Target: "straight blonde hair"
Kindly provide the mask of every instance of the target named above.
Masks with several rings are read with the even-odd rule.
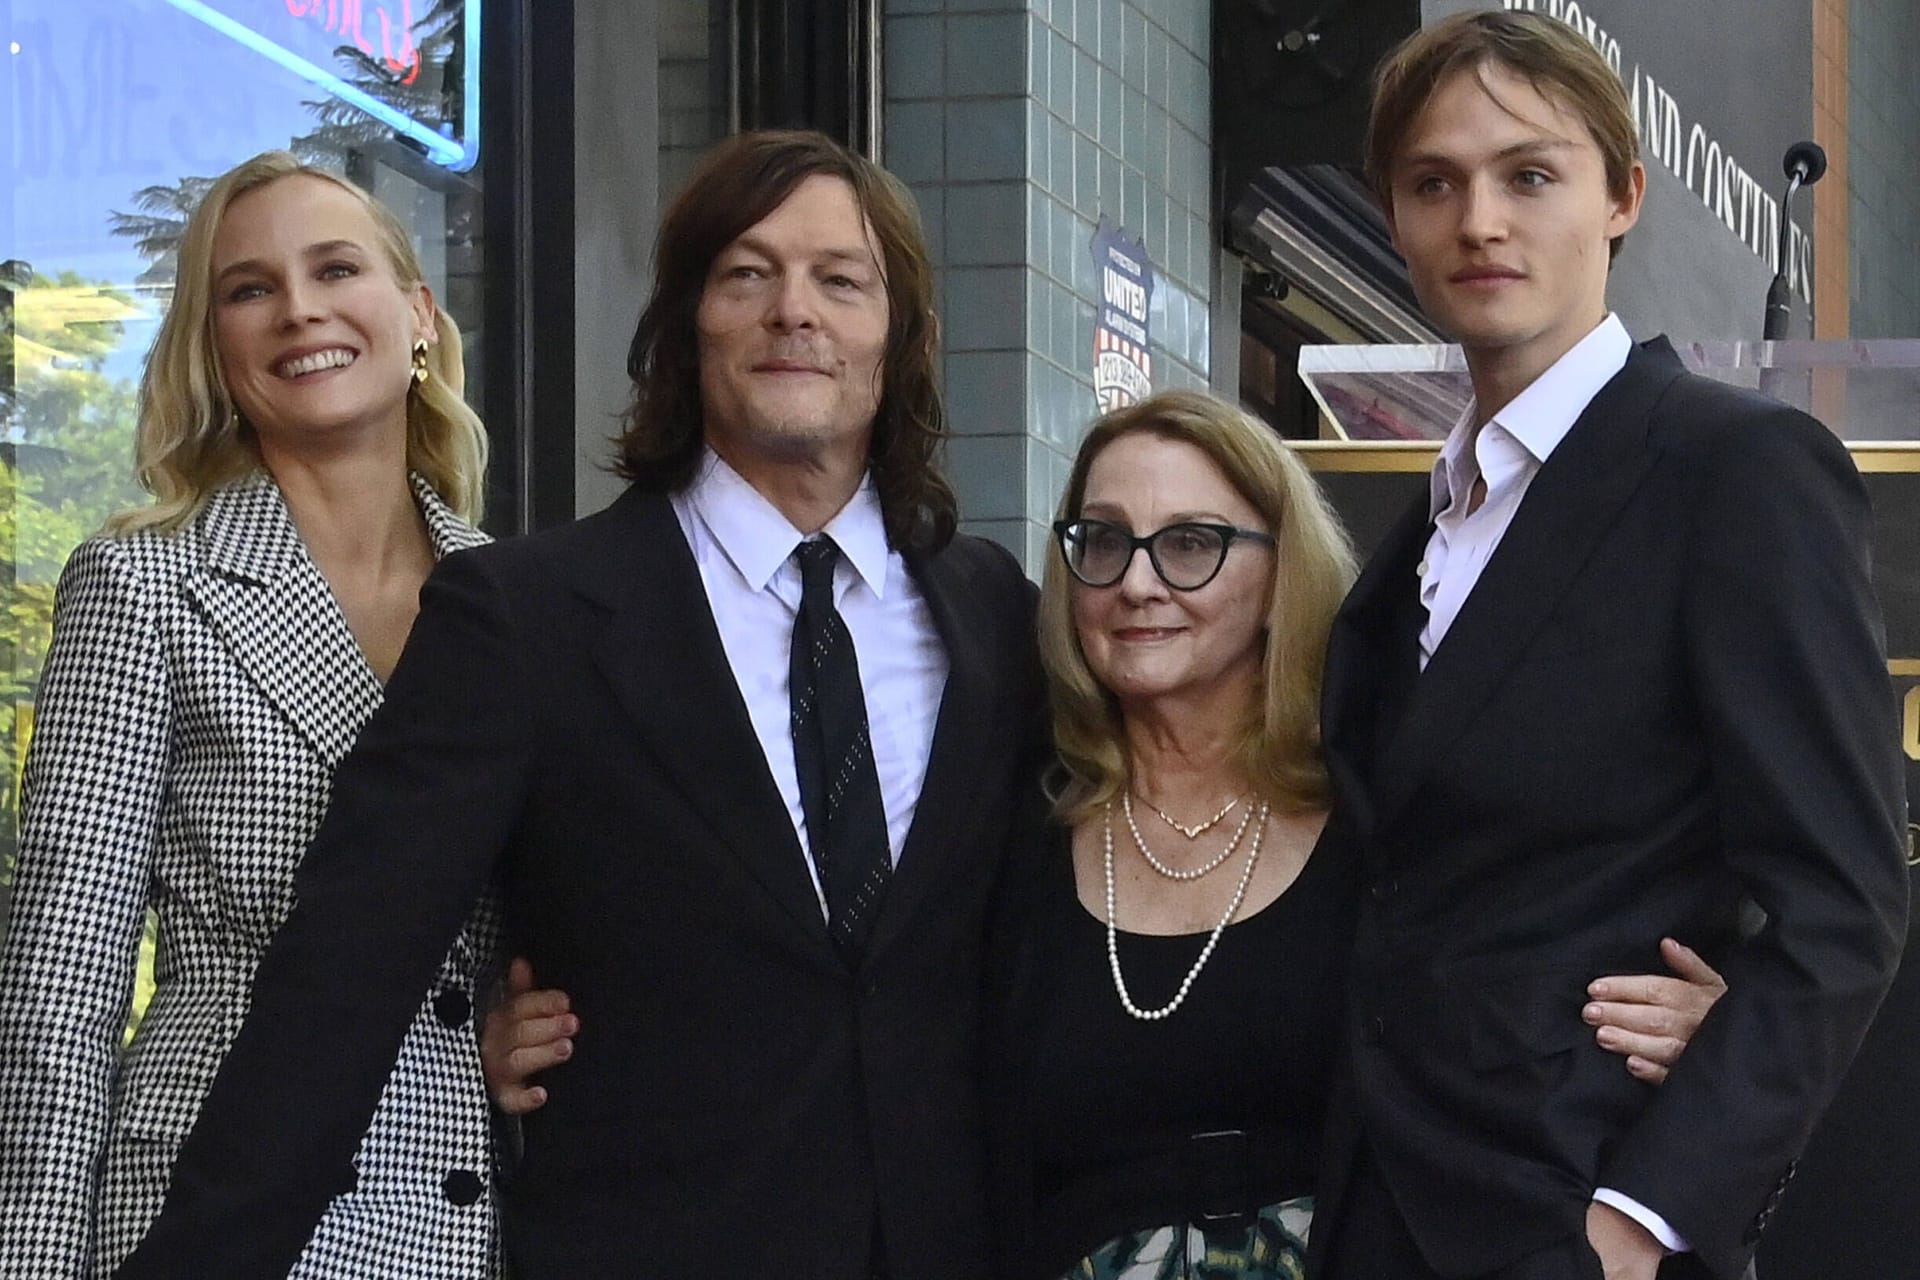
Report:
[[[229,393],[213,335],[212,250],[224,213],[236,198],[292,176],[324,180],[353,195],[368,210],[392,273],[404,289],[423,282],[423,273],[407,232],[392,212],[354,184],[283,151],[268,151],[241,163],[218,178],[189,218],[179,247],[174,297],[160,325],[141,380],[135,438],[136,474],[155,501],[114,515],[107,526],[112,533],[177,530],[195,519],[214,491],[262,465],[256,441]],[[482,421],[463,400],[464,369],[459,328],[445,310],[435,306],[438,340],[426,353],[429,377],[409,390],[407,413],[407,465],[426,479],[456,514],[473,524],[481,519],[488,444]]]
[[[1329,803],[1329,784],[1319,745],[1319,703],[1325,651],[1332,621],[1357,571],[1351,541],[1304,464],[1270,427],[1212,396],[1174,389],[1100,417],[1080,446],[1058,513],[1064,522],[1079,519],[1091,464],[1106,447],[1125,436],[1144,433],[1194,446],[1218,466],[1238,493],[1259,512],[1276,539],[1273,582],[1258,697],[1246,709],[1235,749],[1236,761],[1258,795],[1280,812],[1314,812]],[[1070,574],[1057,549],[1046,560],[1039,611],[1040,647],[1048,682],[1056,747],[1068,779],[1056,802],[1056,814],[1066,822],[1083,821],[1120,796],[1132,781],[1119,704],[1088,667],[1070,612]]]

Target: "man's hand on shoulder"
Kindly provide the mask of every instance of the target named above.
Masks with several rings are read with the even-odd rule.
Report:
[[[1601,1260],[1606,1280],[1653,1280],[1665,1253],[1660,1241],[1633,1219],[1608,1205],[1596,1202],[1588,1206],[1586,1228],[1588,1241]]]

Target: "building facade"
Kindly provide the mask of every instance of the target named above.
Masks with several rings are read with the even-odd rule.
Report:
[[[129,468],[138,369],[172,291],[172,244],[205,181],[252,153],[284,146],[347,174],[392,206],[413,232],[435,292],[468,336],[468,395],[489,423],[494,449],[489,526],[509,535],[599,509],[620,489],[604,464],[627,397],[626,348],[649,283],[657,213],[709,143],[739,126],[817,123],[881,158],[918,200],[938,271],[952,472],[968,528],[1003,541],[1037,575],[1072,452],[1098,408],[1163,386],[1207,387],[1250,405],[1287,436],[1317,442],[1340,434],[1296,376],[1301,349],[1323,343],[1434,342],[1354,167],[1367,70],[1393,39],[1476,0],[1357,0],[1293,47],[1320,4],[1203,0],[0,0],[6,86],[0,101],[0,513],[0,755],[17,780],[60,567],[74,544],[138,495]],[[1830,339],[1920,338],[1920,9],[1906,0],[1760,0],[1683,6],[1634,0],[1504,0],[1576,26],[1609,58],[1633,97],[1650,175],[1648,211],[1616,269],[1614,299],[1631,329],[1690,341],[1756,340],[1779,241],[1782,151],[1804,137],[1825,144],[1829,172],[1797,205],[1786,239],[1795,335]],[[1912,758],[1920,762],[1920,527],[1920,495],[1895,471],[1874,479],[1889,548],[1882,567]],[[1336,444],[1317,454],[1327,483],[1361,532],[1417,479],[1423,458],[1354,472]],[[1885,1132],[1910,1131],[1917,1116],[1909,1038],[1870,1096]],[[16,785],[0,804],[0,866],[13,855]],[[1871,1208],[1884,1170],[1867,1170],[1856,1200]],[[1886,1190],[1916,1184],[1912,1164]],[[1920,1017],[1909,982],[1903,1016]]]

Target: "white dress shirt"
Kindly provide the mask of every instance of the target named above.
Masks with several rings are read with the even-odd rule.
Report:
[[[1419,569],[1421,601],[1427,614],[1419,639],[1419,664],[1424,672],[1512,522],[1535,476],[1600,390],[1625,366],[1632,342],[1618,318],[1611,314],[1476,432],[1477,406],[1471,405],[1448,436],[1432,474],[1430,511],[1435,526]],[[1685,1252],[1690,1245],[1663,1217],[1614,1189],[1598,1188],[1592,1198],[1629,1216],[1655,1236],[1668,1251]],[[1485,480],[1484,498],[1477,508],[1468,511],[1475,481]]]
[[[1624,368],[1632,343],[1619,319],[1611,314],[1476,432],[1477,407],[1471,404],[1448,436],[1432,474],[1430,515],[1436,524],[1420,566],[1420,598],[1428,616],[1420,636],[1420,667],[1425,669],[1506,532],[1536,474],[1601,388]],[[1469,514],[1470,494],[1477,480],[1485,479],[1484,501]]]
[[[723,647],[774,781],[787,807],[823,911],[827,906],[810,848],[792,746],[789,689],[790,644],[803,587],[792,553],[804,537],[772,504],[717,455],[707,451],[691,484],[670,500],[696,561]],[[841,548],[833,585],[836,605],[853,639],[887,825],[890,854],[897,865],[925,777],[936,719],[950,666],[930,612],[899,554],[887,545],[879,498],[869,477],[823,531]]]

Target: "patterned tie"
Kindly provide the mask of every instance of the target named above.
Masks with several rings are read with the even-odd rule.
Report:
[[[886,817],[875,767],[856,655],[850,634],[833,601],[832,582],[840,549],[824,536],[800,543],[794,554],[802,575],[802,597],[793,632],[790,657],[791,731],[806,828],[827,901],[829,932],[837,951],[851,968],[859,963],[892,871]]]

